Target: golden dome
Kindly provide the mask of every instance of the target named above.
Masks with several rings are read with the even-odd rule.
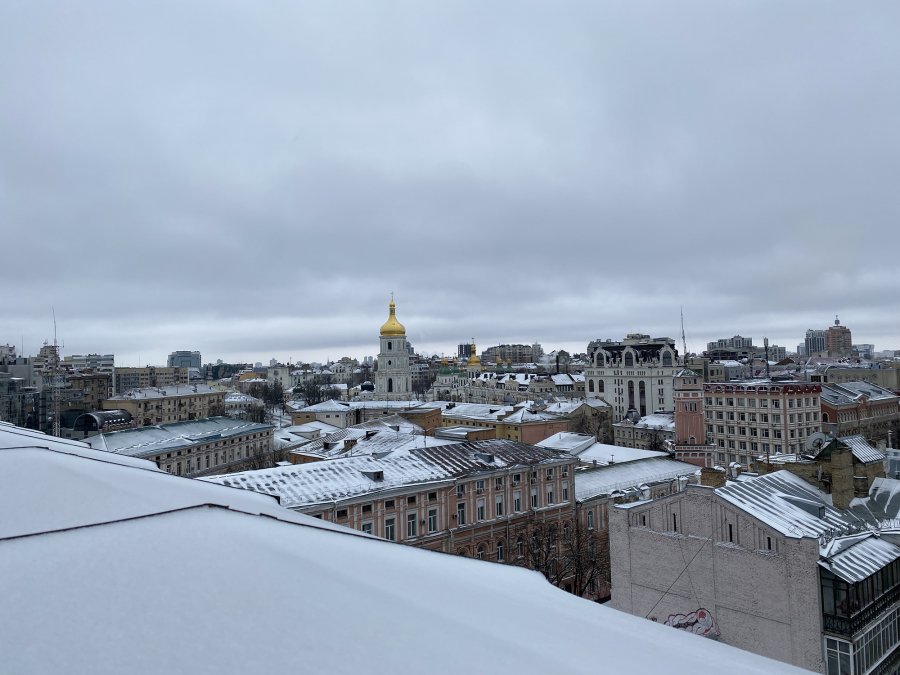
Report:
[[[477,355],[477,349],[474,340],[471,345],[470,356],[467,362],[469,366],[481,366],[481,362]]]
[[[389,316],[386,322],[381,326],[380,335],[384,337],[391,336],[403,336],[406,334],[405,327],[396,319],[395,312],[395,304],[392,298],[389,307]]]

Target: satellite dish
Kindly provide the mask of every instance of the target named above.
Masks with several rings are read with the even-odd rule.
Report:
[[[817,452],[823,447],[828,440],[829,436],[822,432],[815,432],[807,437],[804,448],[808,451],[812,451]]]

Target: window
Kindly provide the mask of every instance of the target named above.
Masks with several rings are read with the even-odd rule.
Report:
[[[733,543],[734,541],[733,524],[728,522],[727,526],[728,530],[728,541]]]
[[[562,502],[569,502],[569,490],[568,481],[563,481],[562,486]]]
[[[372,511],[372,505],[370,504],[364,504],[362,507],[362,513],[371,513]]]
[[[513,512],[517,513],[521,512],[521,491],[515,491],[513,494]]]
[[[554,504],[554,497],[553,486],[551,485],[552,486],[547,486],[547,499],[546,504],[550,505]]]
[[[347,509],[338,509],[336,512],[336,518],[339,519],[347,518],[348,514],[348,513]]]
[[[411,512],[407,514],[407,538],[413,538],[417,536],[417,517],[418,517],[416,512]]]
[[[588,529],[593,529],[594,527],[594,514],[592,510],[591,510],[587,512],[587,525]]]
[[[476,556],[479,560],[483,560],[485,559],[486,551],[485,547],[483,544],[478,546],[476,552]]]
[[[503,516],[503,496],[498,494],[495,498],[495,516],[499,517]]]
[[[407,504],[410,505],[415,505],[416,503],[416,496],[414,495],[412,496],[407,497]]]
[[[503,477],[499,477],[495,479],[495,490],[501,490],[503,487]]]
[[[677,514],[673,513],[672,518],[673,532],[678,532],[678,529]]]
[[[516,485],[520,483],[521,481],[521,474],[518,473],[513,475],[512,480],[513,480],[513,484]]]
[[[498,562],[504,562],[504,545],[502,540],[497,542],[497,558]]]
[[[428,532],[433,533],[437,531],[438,527],[438,513],[437,509],[429,509],[428,514]]]
[[[457,505],[457,524],[460,526],[465,525],[466,521],[465,516],[465,503],[460,501]]]
[[[483,493],[485,488],[485,481],[483,480],[477,480],[476,483],[476,492],[479,493]]]
[[[391,500],[385,500],[384,504],[384,508],[387,509],[391,509],[395,508],[395,502],[392,498]]]
[[[361,531],[364,533],[368,534],[372,534],[373,526],[372,522],[370,521],[362,523],[361,527]]]
[[[457,495],[458,497],[462,497],[465,493],[465,483],[461,483],[457,485]]]
[[[523,557],[524,553],[524,541],[521,536],[517,538],[516,545],[516,553],[519,558]]]
[[[549,467],[546,471],[546,479],[548,480],[552,480],[553,478],[553,469]]]
[[[531,492],[531,507],[533,508],[537,508],[538,506],[538,498],[537,489],[532,487]]]
[[[428,496],[428,501],[431,502],[437,501],[437,492],[429,492],[427,498]]]
[[[392,517],[385,519],[384,534],[384,538],[391,541],[396,541],[395,524],[395,518]]]
[[[476,502],[476,520],[481,521],[485,520],[485,502],[484,498],[479,498]]]

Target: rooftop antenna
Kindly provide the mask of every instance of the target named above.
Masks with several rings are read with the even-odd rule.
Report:
[[[769,352],[769,341],[767,337],[764,337],[764,345],[766,365],[766,378],[770,380]]]
[[[55,315],[55,308],[51,307],[54,327],[54,333],[53,354],[51,358],[50,380],[51,392],[52,435],[56,437],[60,437],[60,403],[58,391],[59,365],[59,347],[57,339],[57,327]]]
[[[686,338],[685,333],[684,326],[683,307],[682,305],[680,309],[681,321],[682,338],[683,348],[683,365],[686,366],[687,364],[686,360],[687,356]]]

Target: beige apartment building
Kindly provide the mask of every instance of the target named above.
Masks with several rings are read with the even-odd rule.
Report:
[[[189,369],[185,367],[164,367],[149,366],[145,367],[115,367],[113,376],[114,380],[113,386],[115,395],[122,394],[132,389],[139,389],[153,387],[169,387],[182,384],[186,385],[189,381]]]
[[[783,453],[796,453],[802,451],[807,437],[821,430],[820,403],[821,385],[813,383],[793,382],[777,382],[769,380],[749,380],[736,382],[708,383],[704,385],[704,410],[707,442],[715,446],[714,459],[717,464],[724,465],[737,462],[746,467],[754,467],[758,457]]]
[[[274,425],[250,422],[224,417],[214,417],[190,421],[162,424],[99,434],[85,439],[86,443],[95,449],[153,461],[161,469],[180,476],[195,477],[240,470],[261,461],[268,461],[274,454]]]
[[[564,521],[575,522],[574,468],[578,462],[576,457],[516,442],[498,439],[407,450],[402,453],[377,453],[208,478],[212,482],[277,496],[282,506],[389,540],[438,551],[503,562],[515,562],[525,555],[531,523],[558,522],[561,535]]]
[[[135,389],[130,390],[124,394],[115,396],[103,401],[101,405],[103,410],[124,410],[131,414],[138,426],[146,426],[201,419],[223,414],[225,409],[224,403],[227,392],[199,385],[181,385]]]

